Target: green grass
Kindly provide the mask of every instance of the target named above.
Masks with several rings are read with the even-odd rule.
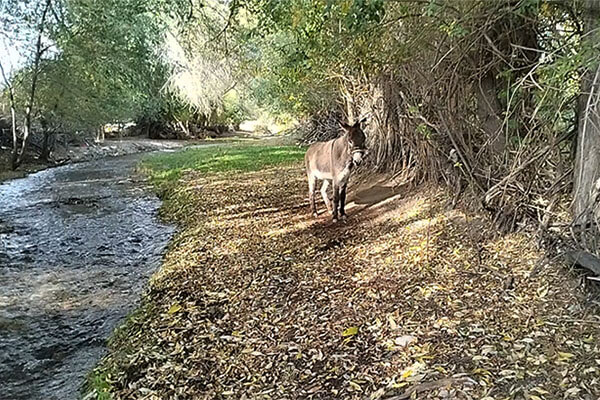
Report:
[[[109,400],[112,398],[110,392],[110,385],[108,381],[106,372],[94,371],[88,378],[87,387],[85,391],[86,395],[93,391],[95,396],[91,397],[95,400]]]
[[[185,149],[174,153],[164,153],[151,155],[145,158],[141,164],[142,169],[149,175],[152,182],[157,186],[162,187],[178,180],[183,172],[192,170],[209,173],[232,171],[255,171],[270,166],[298,161],[304,157],[305,148],[294,146],[263,146],[241,145],[216,145],[206,147]]]

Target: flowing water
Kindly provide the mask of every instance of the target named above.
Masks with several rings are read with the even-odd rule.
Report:
[[[107,337],[129,311],[134,308],[150,275],[159,266],[162,254],[174,230],[156,220],[160,202],[150,191],[132,178],[139,154],[64,166],[47,170],[0,185],[0,399],[77,399],[85,376],[103,354]]]

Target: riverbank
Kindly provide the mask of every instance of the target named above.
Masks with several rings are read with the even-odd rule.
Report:
[[[590,399],[599,396],[600,324],[598,305],[588,302],[578,274],[559,263],[545,262],[528,233],[501,234],[485,217],[463,210],[448,210],[449,197],[442,189],[430,188],[417,191],[380,182],[353,189],[349,196],[349,222],[333,224],[325,213],[315,220],[309,216],[301,151],[293,148],[264,147],[252,150],[187,150],[185,154],[162,155],[143,164],[164,199],[161,214],[181,228],[169,247],[161,269],[152,278],[140,308],[113,334],[109,352],[91,377],[92,398],[138,399],[197,398],[215,399],[272,398],[359,399],[460,398]]]
[[[251,132],[238,131],[225,133],[216,138],[188,140],[149,139],[144,137],[128,137],[121,140],[106,140],[100,144],[92,141],[82,141],[79,146],[59,147],[53,154],[53,159],[58,161],[44,161],[29,153],[21,166],[14,172],[10,167],[11,153],[9,148],[0,148],[0,182],[12,179],[24,177],[31,173],[65,164],[89,161],[103,158],[158,151],[169,151],[176,150],[191,146],[207,144],[256,143],[267,143],[272,146],[283,145],[290,145],[296,141],[291,136],[255,134]]]
[[[197,141],[155,140],[144,138],[126,138],[122,140],[107,140],[102,143],[87,142],[83,142],[78,146],[71,146],[67,148],[59,147],[53,154],[54,162],[41,160],[32,155],[28,154],[23,164],[14,172],[10,167],[11,152],[8,148],[0,149],[0,182],[11,179],[24,177],[31,173],[69,163],[74,163],[88,161],[106,157],[112,157],[138,153],[165,150],[174,150],[187,146],[203,142]]]

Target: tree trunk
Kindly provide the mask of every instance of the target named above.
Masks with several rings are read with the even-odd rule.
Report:
[[[104,126],[100,126],[97,131],[96,138],[96,143],[104,143],[105,137],[105,133]]]
[[[497,90],[496,80],[492,72],[488,72],[479,82],[477,90],[477,115],[488,138],[488,143],[494,154],[502,155],[506,145],[506,138],[503,129],[503,122],[500,117],[502,112],[502,108],[496,96]]]
[[[42,38],[47,14],[51,4],[51,0],[47,0],[41,17],[36,44],[36,50],[32,72],[32,80],[25,117],[25,125],[23,131],[23,136],[20,149],[15,153],[13,153],[12,165],[13,171],[22,163],[27,144],[28,138],[31,130],[33,109],[34,105],[36,88],[40,70],[39,67],[40,61],[43,54],[46,50],[46,48],[42,48]]]
[[[21,147],[17,146],[15,154],[13,152],[12,167],[14,171],[19,167],[23,160],[27,145],[29,135],[31,127],[31,109],[28,107],[26,111],[25,124],[23,128],[23,136],[21,142]]]
[[[581,85],[581,93],[578,106],[579,111],[577,144],[575,155],[573,201],[573,212],[575,223],[584,224],[593,220],[595,211],[595,202],[600,188],[599,184],[600,172],[600,116],[598,106],[600,99],[600,66],[598,62],[598,51],[592,47],[600,42],[599,28],[600,6],[598,0],[585,0],[585,38],[582,44],[592,50],[594,56],[590,58],[590,66],[582,76]]]
[[[11,115],[12,146],[11,168],[16,169],[15,165],[16,157],[18,153],[18,140],[16,124],[16,114],[14,94],[14,89],[12,85],[9,81],[2,64],[0,60],[0,72],[3,78],[5,84],[8,89],[9,95]]]
[[[40,159],[44,160],[45,161],[49,161],[50,155],[50,137],[53,133],[48,129],[48,125],[46,121],[47,120],[42,119],[41,121],[43,133],[42,149],[41,150]]]
[[[11,167],[13,170],[16,169],[15,163],[18,150],[18,140],[16,126],[16,111],[14,106],[14,102],[13,89],[11,85],[10,90],[11,112],[12,136],[12,154],[11,163],[12,163]]]

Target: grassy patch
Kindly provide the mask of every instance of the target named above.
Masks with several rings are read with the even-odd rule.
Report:
[[[110,385],[107,378],[107,372],[99,370],[94,370],[88,378],[86,390],[87,393],[93,392],[94,394],[93,398],[97,400],[109,400],[112,398],[110,392]]]
[[[142,169],[149,174],[151,181],[160,188],[177,181],[185,171],[198,171],[208,173],[231,171],[249,172],[259,170],[265,167],[274,165],[294,162],[302,159],[306,149],[295,146],[260,146],[234,145],[222,146],[217,145],[198,148],[191,148],[173,153],[166,153],[151,155],[142,161]]]

